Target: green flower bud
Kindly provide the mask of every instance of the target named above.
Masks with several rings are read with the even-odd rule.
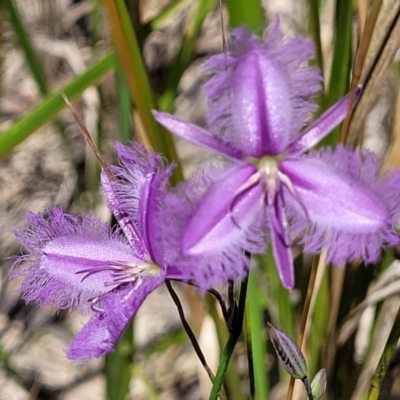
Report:
[[[318,371],[318,372],[311,383],[311,389],[313,398],[316,400],[320,399],[324,393],[326,389],[327,383],[326,373],[325,369],[322,369]]]

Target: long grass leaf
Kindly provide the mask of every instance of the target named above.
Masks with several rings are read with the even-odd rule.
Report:
[[[192,60],[197,40],[200,34],[203,23],[207,15],[212,9],[215,3],[215,0],[198,0],[193,10],[184,30],[182,41],[179,53],[175,58],[168,72],[166,89],[163,94],[160,100],[160,106],[163,110],[171,112],[173,108],[173,103],[177,94],[177,88],[182,75],[189,65]]]
[[[294,321],[294,310],[289,297],[289,291],[284,288],[281,282],[276,265],[271,246],[269,246],[265,254],[257,258],[268,283],[268,290],[267,294],[269,310],[273,319],[272,322],[287,332],[291,336],[296,337]]]
[[[322,49],[321,39],[320,22],[320,0],[309,0],[309,29],[310,35],[313,40],[315,47],[316,52],[315,59],[313,62],[323,73],[324,67]],[[322,105],[324,102],[324,91],[322,91],[317,100],[317,104]]]
[[[224,349],[229,337],[227,330],[226,323],[221,317],[221,315],[217,307],[217,303],[214,298],[209,295],[206,296],[207,305],[207,309],[210,315],[214,322],[216,329],[217,336],[220,349]],[[242,394],[240,378],[239,374],[234,363],[229,363],[223,381],[223,386],[225,390],[229,396],[229,400],[244,400],[244,395]],[[224,399],[223,398],[220,391],[220,400]]]
[[[130,93],[126,78],[122,69],[119,63],[117,63],[117,67],[115,72],[116,76],[116,88],[118,103],[119,123],[119,127],[121,142],[126,145],[132,138],[132,106]]]
[[[263,304],[259,287],[257,283],[257,278],[254,271],[251,271],[249,275],[249,283],[246,316],[246,325],[247,335],[250,339],[252,359],[252,365],[254,373],[254,377],[255,399],[263,400],[269,398],[268,383],[268,374],[265,367],[266,355],[266,346],[263,321]]]
[[[113,41],[120,59],[122,68],[125,74],[131,93],[132,98],[145,132],[153,149],[157,152],[161,153],[171,161],[175,161],[179,167],[179,162],[170,133],[157,124],[152,115],[152,110],[158,108],[145,68],[135,33],[130,20],[126,5],[124,0],[102,0],[107,10],[107,15],[112,29]],[[181,179],[182,175],[180,168],[175,168],[175,181]]]
[[[133,323],[130,323],[118,343],[114,352],[107,355],[105,362],[106,390],[107,400],[125,400],[126,396],[129,392],[129,384],[130,384],[134,350],[133,339]]]
[[[12,0],[6,0],[5,4],[10,17],[10,21],[18,40],[19,44],[25,55],[25,59],[34,79],[38,86],[40,92],[43,96],[48,93],[48,87],[45,75],[40,61],[30,39],[30,36],[25,29],[17,4]]]
[[[332,105],[347,93],[349,89],[350,75],[352,60],[352,28],[353,6],[353,2],[346,0],[337,0],[336,7],[335,25],[334,30],[335,34],[333,59],[328,93],[325,99],[324,110]],[[322,141],[323,145],[332,145],[337,143],[339,139],[340,129],[338,127]]]
[[[37,129],[54,118],[66,105],[60,93],[54,93],[49,95],[37,106],[30,112],[15,123],[8,129],[0,134],[0,157],[6,155],[17,145],[25,139]],[[60,90],[71,100],[77,98],[84,90],[93,85],[109,71],[115,67],[116,57],[114,52],[107,55],[87,69],[85,72],[75,78],[70,83]]]

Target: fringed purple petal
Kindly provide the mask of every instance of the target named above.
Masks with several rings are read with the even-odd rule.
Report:
[[[313,56],[312,41],[298,37],[285,39],[280,29],[279,21],[276,17],[263,41],[242,28],[234,30],[227,56],[223,54],[212,57],[206,64],[213,76],[205,86],[206,93],[210,104],[208,118],[210,126],[214,127],[216,132],[221,132],[225,140],[244,150],[247,156],[257,157],[264,153],[274,155],[283,151],[292,139],[311,116],[316,107],[309,99],[320,89],[321,77],[316,69],[304,66]]]
[[[273,205],[267,207],[267,212],[270,236],[272,248],[275,260],[281,281],[285,288],[289,289],[293,289],[294,285],[294,268],[292,254],[290,245],[288,225],[285,214],[281,191],[277,195]]]
[[[246,229],[253,223],[253,219],[262,207],[263,201],[263,190],[260,184],[255,184],[245,189],[247,183],[255,172],[255,167],[244,164],[231,166],[215,177],[214,181],[196,207],[184,231],[183,244],[183,252],[187,254],[198,254],[216,251],[219,248],[224,248],[230,243],[237,241],[236,237],[241,236]]]
[[[152,240],[153,230],[157,228],[153,221],[156,216],[163,190],[171,173],[173,165],[163,170],[163,161],[160,155],[148,153],[141,145],[132,142],[131,147],[126,147],[120,144],[115,145],[120,159],[120,166],[110,168],[117,178],[110,182],[106,174],[102,173],[102,184],[109,206],[137,253],[144,259],[149,255],[154,262],[162,263],[162,254],[161,243],[156,243]]]
[[[96,357],[100,357],[114,350],[121,335],[147,296],[164,280],[162,276],[155,278],[148,278],[134,282],[125,289],[108,295],[102,299],[101,303],[102,311],[97,312],[74,338],[66,352],[67,357],[71,360],[79,362],[83,362]]]
[[[347,95],[331,107],[305,130],[299,138],[290,146],[291,153],[302,153],[308,150],[318,143],[340,123],[343,121],[348,110],[349,100],[349,95]],[[358,101],[361,95],[361,87],[358,87],[355,92],[354,104]]]
[[[383,178],[377,177],[377,163],[374,155],[367,152],[352,152],[340,146],[334,153],[328,149],[313,153],[298,160],[289,160],[282,162],[282,169],[291,179],[298,199],[294,199],[286,192],[293,224],[293,232],[297,234],[302,233],[306,252],[317,253],[328,247],[328,261],[339,264],[360,258],[366,262],[376,262],[379,257],[382,247],[399,244],[399,236],[395,230],[400,214],[400,200],[398,194],[398,188],[400,184],[400,171],[392,171]],[[295,203],[299,200],[302,204],[302,207]],[[303,212],[307,210],[308,216]]]
[[[14,232],[29,254],[17,258],[10,275],[12,279],[19,275],[26,277],[20,288],[23,298],[27,301],[36,301],[41,305],[53,303],[57,309],[70,309],[79,306],[82,312],[88,308],[90,300],[108,292],[118,285],[113,282],[109,264],[116,262],[138,262],[128,244],[110,231],[108,225],[90,215],[80,218],[64,214],[62,210],[58,208],[48,209],[48,218],[31,213],[28,214],[29,225]]]
[[[243,152],[229,143],[224,141],[222,138],[213,135],[204,129],[189,122],[182,120],[167,113],[158,111],[153,111],[153,114],[156,120],[170,131],[175,134],[183,138],[217,153],[225,156],[234,160],[241,160],[243,157]]]
[[[225,170],[220,167],[210,167],[199,172],[194,178],[174,189],[166,198],[164,218],[166,222],[162,224],[162,234],[169,250],[168,255],[168,264],[180,269],[183,280],[192,280],[204,290],[216,285],[221,285],[229,279],[239,281],[245,277],[249,269],[250,259],[246,256],[244,249],[254,253],[264,252],[265,247],[265,232],[266,223],[263,213],[263,192],[257,186],[239,196],[234,200],[236,190],[240,187],[240,183],[253,173],[252,167],[234,165]],[[228,208],[233,204],[231,216]]]

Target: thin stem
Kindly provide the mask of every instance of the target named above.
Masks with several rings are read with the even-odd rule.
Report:
[[[220,293],[214,289],[212,289],[212,288],[208,290],[209,293],[213,295],[219,304],[221,308],[222,313],[225,321],[227,324],[229,323],[230,315],[225,303]]]
[[[230,314],[224,300],[223,299],[220,293],[216,290],[212,288],[211,288],[207,290],[207,292],[214,296],[217,301],[220,305],[223,316],[226,323],[229,324],[230,316]],[[186,282],[182,282],[181,280],[177,279],[170,279],[170,281],[174,281],[182,283],[187,283],[185,284],[198,288],[200,287],[195,283],[190,281]]]
[[[305,387],[307,395],[308,400],[314,400],[314,398],[312,392],[311,386],[307,376],[305,376],[302,380],[303,383]]]
[[[239,301],[236,316],[233,327],[234,328],[230,334],[229,338],[222,354],[221,359],[215,378],[214,382],[209,399],[210,400],[215,400],[218,398],[229,363],[235,347],[242,331],[246,301],[247,291],[248,277],[242,283],[239,297]]]
[[[171,282],[168,280],[166,280],[165,283],[170,295],[176,306],[183,326],[199,359],[206,371],[212,383],[213,383],[215,378],[212,372],[207,363],[203,353],[191,328],[185,317],[184,311],[182,305],[178,296],[172,286]]]
[[[234,328],[235,320],[237,311],[237,307],[234,295],[234,285],[233,281],[229,281],[228,284],[228,313],[227,326],[230,333],[231,333]]]
[[[252,328],[251,329],[252,322],[250,314],[251,312],[250,308],[252,306],[248,304],[245,315],[246,337],[246,342],[248,365],[249,376],[250,396],[253,400],[256,392],[255,387],[255,381],[254,362],[253,351]]]

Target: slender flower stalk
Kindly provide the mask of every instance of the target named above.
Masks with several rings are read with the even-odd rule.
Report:
[[[327,262],[342,263],[360,258],[366,262],[376,262],[382,247],[399,244],[399,236],[395,230],[400,215],[399,172],[394,170],[382,177],[378,177],[378,166],[374,156],[364,151],[353,152],[342,148],[309,151],[344,119],[348,105],[347,95],[313,123],[304,129],[316,107],[312,100],[320,89],[321,76],[316,68],[306,66],[314,54],[312,42],[299,36],[285,38],[280,29],[279,19],[275,19],[262,40],[241,27],[234,30],[228,53],[214,56],[205,64],[212,75],[205,88],[209,104],[208,121],[213,128],[211,132],[163,112],[154,112],[156,119],[173,133],[224,156],[227,162],[221,167],[211,167],[209,171],[199,175],[184,188],[190,200],[177,196],[175,208],[191,211],[181,213],[182,237],[180,245],[183,255],[206,257],[220,251],[226,255],[225,268],[236,261],[242,249],[257,253],[265,252],[266,238],[271,242],[281,280],[286,288],[294,288],[294,269],[290,246],[292,238],[300,238],[306,252],[318,253],[324,248],[328,248]],[[361,95],[358,87],[355,101]]]

